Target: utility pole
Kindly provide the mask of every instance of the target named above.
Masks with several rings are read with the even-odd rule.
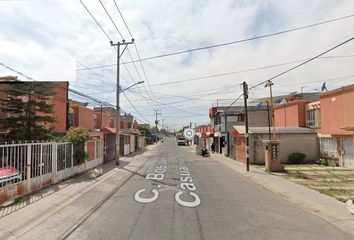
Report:
[[[156,133],[155,131],[156,134],[155,143],[157,143],[158,126],[158,122],[159,122],[157,118],[159,117],[157,116],[162,114],[158,112],[161,110],[159,109],[154,109],[155,113],[155,129]]]
[[[267,105],[267,109],[268,123],[268,135],[270,141],[271,139],[271,125],[270,114],[269,109],[270,111],[269,107],[269,103],[267,99],[266,103]]]
[[[274,115],[273,101],[272,92],[272,85],[273,85],[272,81],[268,80],[265,86],[265,87],[269,87],[270,89],[270,100],[271,104],[272,118],[273,134],[273,139],[271,140],[275,140],[276,139],[275,130],[275,124],[274,120],[275,122]]]
[[[134,39],[132,39],[131,42],[127,42],[124,40],[115,44],[111,41],[110,42],[111,46],[116,47],[117,47],[117,66],[116,93],[116,160],[114,164],[119,165],[120,145],[120,134],[119,136],[120,128],[120,104],[119,100],[120,88],[120,59],[122,55],[126,49],[129,44],[133,44],[134,43]],[[120,46],[125,46],[121,54],[120,52]]]
[[[246,146],[246,170],[249,171],[249,137],[248,120],[248,111],[247,107],[248,91],[248,84],[244,81],[242,85],[243,85],[243,93],[244,99],[245,117],[245,128]]]

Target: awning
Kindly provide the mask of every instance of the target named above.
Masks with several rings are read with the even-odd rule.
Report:
[[[244,136],[243,133],[239,132],[238,131],[234,129],[234,130],[231,131],[231,136],[234,137],[240,137]]]
[[[222,137],[222,136],[221,132],[215,132],[214,135],[214,137]]]
[[[347,131],[354,131],[354,126],[346,126],[344,127],[340,128]]]

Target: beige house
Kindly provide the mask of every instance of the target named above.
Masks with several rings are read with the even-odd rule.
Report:
[[[297,152],[302,153],[306,155],[305,162],[314,162],[319,159],[319,143],[316,132],[312,129],[299,127],[278,127],[275,129],[276,135],[276,139],[280,141],[280,159],[282,163],[286,163],[290,154]],[[265,146],[262,140],[269,140],[269,127],[249,127],[249,151],[250,163],[257,164],[264,164],[264,152]],[[233,155],[234,159],[243,162],[246,160],[245,134],[245,126],[233,126],[232,136],[234,141]]]

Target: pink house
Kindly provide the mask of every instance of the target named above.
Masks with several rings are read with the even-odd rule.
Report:
[[[306,106],[307,102],[304,100],[295,100],[274,107],[274,117],[275,127],[306,127]]]
[[[319,134],[321,147],[321,154],[327,156],[337,158],[339,161],[339,165],[347,167],[354,168],[354,92],[354,84],[353,84],[320,94],[321,118],[321,129]]]

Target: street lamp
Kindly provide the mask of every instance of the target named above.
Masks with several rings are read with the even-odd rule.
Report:
[[[120,142],[119,144],[120,138],[120,134],[119,136],[120,128],[120,111],[119,98],[118,96],[116,111],[117,111],[116,116],[116,160],[115,164],[118,165],[119,165],[119,161],[120,147]],[[144,81],[139,81],[124,89],[122,90],[119,86],[119,93],[117,90],[117,94],[119,97],[119,94],[131,88],[136,85],[144,83]]]
[[[140,81],[138,82],[137,82],[128,87],[123,90],[120,90],[120,94],[121,93],[131,88],[136,85],[141,84],[145,83],[143,82],[145,81]]]

